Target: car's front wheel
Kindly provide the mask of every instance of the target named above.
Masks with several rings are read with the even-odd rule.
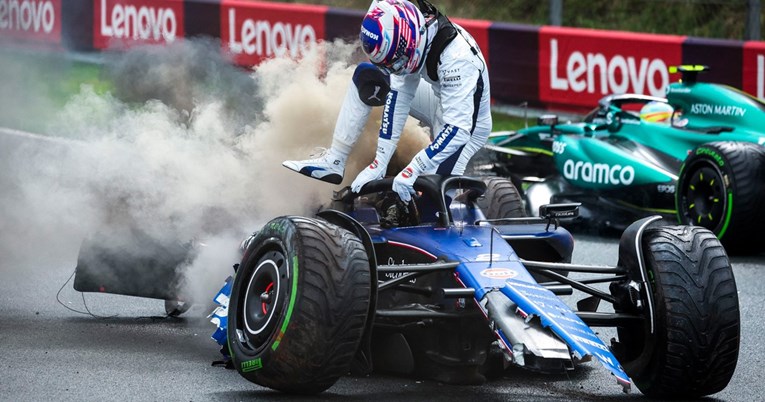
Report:
[[[370,300],[370,270],[368,257],[360,239],[346,230],[322,220],[296,217],[281,217],[271,221],[249,242],[233,283],[228,315],[228,343],[234,366],[243,377],[259,385],[290,393],[313,394],[324,391],[348,372],[354,355],[361,341],[366,322]]]
[[[647,228],[642,239],[642,255],[644,256],[652,299],[646,297],[645,288],[639,296],[633,293],[634,305],[629,309],[643,314],[644,320],[617,327],[618,339],[613,341],[614,353],[641,392],[650,397],[662,399],[677,398],[697,398],[719,392],[727,386],[737,365],[740,335],[740,319],[737,289],[730,262],[718,239],[708,229],[688,226]],[[627,267],[638,271],[639,267]],[[623,305],[616,312],[624,310]]]
[[[739,142],[712,142],[700,146],[693,150],[681,168],[676,195],[676,206],[680,223],[704,227],[712,231],[718,237],[729,252],[751,252],[765,249],[761,240],[755,235],[755,231],[765,223],[765,147],[753,143]]]

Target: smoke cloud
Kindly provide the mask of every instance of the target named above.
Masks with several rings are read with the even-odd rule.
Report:
[[[0,135],[0,219],[0,250],[6,263],[0,264],[0,275],[23,281],[23,275],[12,275],[14,263],[40,252],[40,246],[66,239],[66,246],[78,248],[80,238],[114,243],[118,255],[129,258],[142,250],[130,250],[129,242],[114,242],[102,234],[135,232],[164,244],[203,244],[185,266],[184,293],[199,301],[211,298],[238,259],[238,242],[274,217],[291,214],[311,216],[339,187],[306,178],[280,166],[283,160],[306,158],[315,147],[328,147],[342,99],[351,82],[356,47],[339,42],[323,45],[320,51],[301,60],[273,59],[262,64],[255,70],[243,70],[229,64],[215,43],[205,41],[187,41],[168,47],[144,47],[114,56],[107,69],[115,89],[103,95],[86,86],[66,103],[51,128],[51,136],[68,140],[39,140],[17,135]],[[373,158],[381,110],[375,110],[347,166],[344,186]],[[428,141],[428,132],[409,121],[393,169],[401,169]],[[68,249],[63,254],[69,257],[78,253]],[[140,267],[135,267],[135,276],[141,276]]]

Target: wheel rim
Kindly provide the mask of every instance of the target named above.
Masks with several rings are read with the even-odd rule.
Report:
[[[246,290],[238,311],[239,324],[236,329],[241,344],[252,351],[256,352],[267,344],[277,328],[285,303],[287,290],[286,286],[288,282],[286,278],[287,273],[285,256],[281,250],[267,252],[258,260],[246,286]]]
[[[705,162],[699,164],[688,177],[681,190],[684,200],[683,207],[685,216],[691,224],[704,227],[713,231],[724,221],[727,201],[725,195],[725,188],[721,173],[714,165]]]

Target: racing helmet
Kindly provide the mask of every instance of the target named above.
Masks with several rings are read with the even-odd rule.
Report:
[[[655,101],[651,101],[643,106],[640,111],[640,118],[645,121],[656,123],[670,124],[674,111],[673,107],[667,103]]]
[[[361,25],[360,38],[363,50],[373,64],[390,74],[402,75],[417,72],[424,63],[426,42],[425,37],[427,29],[423,15],[417,7],[407,0],[380,0],[365,16]]]

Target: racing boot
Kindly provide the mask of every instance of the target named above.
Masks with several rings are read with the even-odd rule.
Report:
[[[363,83],[370,78],[363,72],[375,71],[379,74],[379,70],[368,63],[362,63],[354,75],[353,83],[347,90],[334,128],[332,144],[329,150],[318,148],[321,152],[317,155],[312,155],[311,159],[299,161],[284,161],[283,166],[310,177],[334,184],[340,184],[343,179],[345,163],[354,145],[360,136],[365,125],[368,120],[373,105],[365,103],[362,99],[362,90],[356,86]],[[370,88],[370,85],[361,85],[365,88]]]
[[[282,164],[283,166],[307,176],[333,184],[340,184],[343,179],[345,163],[345,157],[339,155],[331,149],[320,148],[318,154],[311,155],[311,159],[295,161],[284,161]]]

